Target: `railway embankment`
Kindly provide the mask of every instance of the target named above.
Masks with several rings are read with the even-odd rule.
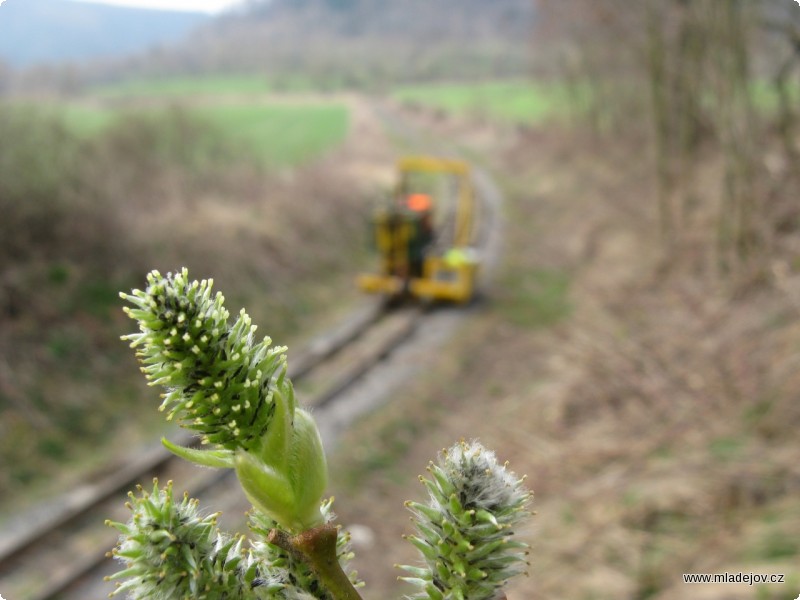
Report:
[[[545,126],[519,131],[415,110],[430,136],[458,140],[492,171],[505,193],[504,257],[484,304],[432,360],[426,372],[406,382],[389,403],[347,432],[333,457],[335,490],[341,522],[362,531],[355,566],[371,576],[367,597],[390,597],[398,574],[386,565],[411,561],[400,537],[409,530],[397,509],[397,499],[420,499],[425,493],[416,478],[432,455],[457,438],[478,438],[527,476],[536,496],[529,578],[517,583],[509,599],[612,597],[675,599],[703,593],[703,598],[795,598],[800,591],[797,563],[800,516],[796,500],[800,484],[798,431],[798,279],[791,254],[779,254],[758,280],[722,276],[702,257],[713,250],[715,235],[695,226],[685,232],[689,242],[678,252],[667,252],[659,240],[652,168],[634,142]],[[690,573],[767,573],[783,576],[785,584],[686,586],[681,574]],[[710,205],[720,180],[714,160],[697,167]]]

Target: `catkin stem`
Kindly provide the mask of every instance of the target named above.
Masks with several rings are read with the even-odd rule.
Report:
[[[295,536],[291,536],[282,530],[274,529],[270,531],[267,541],[285,550],[304,562],[314,571],[320,581],[336,600],[362,600],[352,583],[342,569],[337,557],[337,550],[336,545],[338,533],[338,528],[329,524],[308,530]]]

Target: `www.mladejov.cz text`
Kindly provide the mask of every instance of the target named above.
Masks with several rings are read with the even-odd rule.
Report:
[[[705,573],[697,573],[683,574],[684,583],[693,583],[697,584],[710,583],[733,583],[753,585],[767,583],[785,583],[786,575],[782,574],[747,573],[743,572],[733,573],[726,572],[713,574]]]

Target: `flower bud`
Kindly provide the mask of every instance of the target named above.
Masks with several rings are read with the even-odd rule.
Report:
[[[221,294],[211,295],[211,280],[189,281],[187,269],[182,269],[179,273],[163,276],[156,271],[149,273],[147,290],[121,295],[134,306],[126,308],[127,314],[139,323],[140,332],[124,336],[136,350],[150,384],[167,388],[161,408],[166,411],[168,419],[177,418],[184,427],[198,431],[210,449],[183,448],[163,439],[164,445],[176,455],[204,466],[235,469],[243,488],[251,502],[287,530],[296,533],[323,524],[320,505],[327,482],[327,466],[318,430],[310,414],[297,407],[291,382],[286,376],[285,347],[271,347],[269,337],[258,343],[253,342],[254,327],[245,312],[230,326]]]
[[[493,600],[510,578],[525,571],[527,543],[511,540],[515,530],[530,513],[526,510],[532,495],[515,475],[497,462],[494,454],[476,442],[460,442],[439,455],[438,463],[429,467],[430,479],[420,478],[430,494],[428,505],[411,502],[405,504],[414,515],[417,535],[406,537],[420,551],[425,567],[400,566],[411,576],[401,578],[421,589],[413,598],[436,600],[446,598],[462,598],[472,600]]]
[[[236,321],[230,326],[222,294],[212,295],[212,280],[189,281],[186,268],[163,277],[157,270],[147,275],[147,289],[120,295],[134,306],[125,308],[125,312],[139,324],[140,332],[123,336],[136,350],[149,383],[167,388],[160,409],[166,411],[168,420],[177,418],[182,426],[199,432],[203,442],[231,450],[256,448],[270,424],[272,413],[272,395],[279,385],[284,384],[285,348],[272,346],[269,337],[255,344],[253,337],[255,329],[248,315],[242,310]]]

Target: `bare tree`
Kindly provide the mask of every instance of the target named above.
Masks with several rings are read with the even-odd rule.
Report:
[[[680,248],[683,233],[699,226],[708,227],[708,214],[716,210],[714,244],[717,265],[726,273],[757,261],[769,252],[772,227],[765,198],[767,181],[760,145],[769,131],[764,120],[772,116],[755,107],[754,88],[766,69],[755,69],[764,52],[763,25],[766,19],[783,53],[773,75],[779,103],[777,123],[789,165],[797,158],[797,104],[790,81],[800,68],[800,10],[788,0],[784,4],[754,0],[645,0],[634,3],[617,0],[539,0],[540,37],[548,47],[548,53],[563,56],[556,64],[569,65],[565,80],[583,79],[591,88],[594,110],[588,115],[591,126],[610,121],[615,132],[650,130],[656,180],[655,202],[661,236],[667,249]],[[700,187],[698,168],[708,151],[720,156],[722,168],[719,197]]]

